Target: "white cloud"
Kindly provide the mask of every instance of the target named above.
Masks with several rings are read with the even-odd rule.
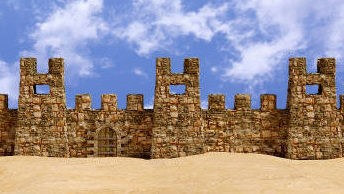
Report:
[[[36,25],[35,31],[31,34],[34,44],[32,52],[25,51],[21,54],[38,56],[39,64],[45,64],[48,57],[53,56],[60,56],[66,59],[67,71],[83,76],[91,75],[94,62],[88,55],[87,46],[91,41],[96,41],[109,33],[117,39],[122,39],[131,45],[138,55],[148,56],[155,51],[167,50],[172,53],[179,53],[176,49],[180,43],[178,37],[187,36],[210,43],[218,34],[227,40],[220,44],[229,45],[228,56],[223,56],[224,60],[229,58],[227,65],[221,64],[222,68],[218,66],[211,67],[212,73],[221,74],[224,80],[237,81],[252,84],[260,83],[272,77],[274,72],[279,68],[279,64],[287,64],[286,58],[293,52],[301,50],[318,54],[343,58],[343,51],[344,31],[342,27],[344,23],[344,3],[339,0],[335,0],[330,3],[320,0],[295,0],[285,1],[281,0],[271,1],[252,0],[225,2],[221,4],[208,3],[195,10],[186,10],[182,0],[132,0],[130,9],[125,12],[113,12],[114,16],[111,20],[102,16],[103,6],[102,0],[79,0],[75,1],[66,1],[66,5],[62,8],[55,5],[53,13]],[[132,72],[139,76],[147,77],[147,74],[137,67]],[[109,60],[101,61],[100,68],[106,68],[110,65]],[[239,57],[234,59],[233,54]]]
[[[100,68],[105,69],[107,69],[114,66],[114,65],[110,58],[104,57],[102,58],[98,61]]]
[[[19,83],[19,73],[18,68],[14,68],[18,66],[19,65],[11,65],[5,62],[0,60],[0,93],[4,94],[8,94],[8,99],[9,97],[10,104],[15,104],[19,94],[18,95],[19,87],[18,89]]]
[[[36,28],[30,36],[34,41],[33,50],[35,51],[23,51],[21,55],[30,56],[37,56],[40,65],[42,63],[46,64],[47,58],[53,56],[65,58],[66,68],[69,73],[84,76],[92,74],[93,62],[87,55],[87,45],[90,41],[99,39],[103,33],[107,32],[107,25],[99,15],[102,10],[103,4],[102,0],[80,0],[76,1],[73,1],[67,4],[62,8],[57,7],[45,20],[36,24]]]
[[[138,76],[145,77],[143,78],[148,78],[148,74],[139,68],[137,67],[138,68],[134,68],[133,73]]]
[[[343,2],[337,0],[330,3],[325,1],[298,0],[282,1],[284,0],[270,1],[249,0],[237,3],[234,11],[239,15],[249,11],[254,13],[253,17],[245,17],[244,22],[242,17],[232,21],[230,34],[227,34],[227,38],[234,46],[241,56],[239,60],[229,61],[231,66],[227,67],[223,75],[225,79],[253,84],[260,83],[270,77],[281,64],[288,64],[286,57],[291,57],[291,53],[299,51],[306,51],[307,54],[314,54],[314,57],[323,56],[329,56],[342,57],[343,50],[344,32],[341,28],[344,24],[343,20],[344,14]]]
[[[228,34],[229,39],[241,56],[239,60],[231,61],[231,66],[225,69],[224,77],[231,80],[256,84],[269,77],[283,57],[288,53],[288,51],[304,48],[303,37],[303,30],[301,27],[300,22],[302,21],[301,14],[305,14],[299,6],[303,7],[299,3],[295,5],[296,2],[290,3],[290,1],[278,1],[270,2],[252,0],[237,4],[237,10],[239,13],[242,11],[254,10],[256,17],[251,17],[249,22],[233,22],[232,28],[237,29],[241,29],[237,32],[232,34]],[[252,25],[252,23],[256,25],[253,27],[246,27],[246,25]],[[242,20],[241,18],[236,20]]]
[[[122,39],[130,43],[139,55],[146,56],[157,50],[168,50],[173,53],[179,37],[189,35],[195,38],[208,42],[212,41],[215,35],[223,35],[227,40],[223,45],[231,45],[231,49],[228,49],[229,55],[235,53],[239,58],[234,59],[230,57],[229,66],[224,68],[216,67],[211,68],[212,73],[222,73],[224,80],[237,81],[247,83],[259,83],[271,77],[282,61],[290,53],[304,49],[309,48],[307,33],[308,28],[315,28],[306,24],[310,22],[310,17],[314,17],[317,21],[328,17],[328,13],[329,7],[327,2],[306,0],[301,1],[297,0],[285,1],[280,0],[271,2],[267,1],[250,0],[227,3],[222,3],[222,5],[205,4],[198,9],[193,11],[186,11],[181,0],[168,1],[166,0],[135,0],[133,4],[133,9],[122,18],[119,16],[123,21],[118,20],[112,29],[112,33],[118,38]],[[342,37],[341,35],[333,37],[334,42]],[[321,6],[325,7],[325,10],[320,9]],[[315,37],[317,33],[310,33]]]
[[[343,58],[344,48],[344,3],[337,5],[337,9],[334,10],[335,13],[332,12],[331,19],[334,21],[329,25],[328,30],[329,38],[324,40],[326,44],[327,55],[339,58]]]
[[[116,23],[113,33],[117,38],[123,39],[134,45],[137,54],[142,55],[147,55],[157,50],[168,50],[173,43],[174,38],[182,36],[191,35],[199,39],[210,41],[215,34],[221,32],[226,31],[228,27],[221,19],[228,9],[227,3],[217,7],[208,4],[195,11],[184,11],[181,0],[168,1],[170,0],[136,0],[132,11],[126,17],[131,19],[120,23]]]
[[[300,35],[292,33],[288,33],[281,38],[272,42],[267,42],[263,43],[257,42],[250,42],[245,48],[237,47],[241,54],[241,60],[233,62],[230,68],[226,69],[224,76],[240,82],[249,82],[254,81],[253,85],[254,84],[266,79],[269,74],[273,72],[274,69],[285,55],[287,51],[297,48],[301,48],[302,45]]]

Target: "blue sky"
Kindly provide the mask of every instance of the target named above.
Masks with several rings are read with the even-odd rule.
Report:
[[[203,108],[207,108],[207,96],[212,93],[225,93],[227,107],[232,109],[235,93],[247,93],[252,95],[252,108],[259,108],[260,104],[259,95],[266,93],[273,93],[277,95],[277,108],[285,108],[286,102],[288,75],[288,57],[307,57],[308,71],[313,73],[316,68],[316,59],[320,57],[335,57],[337,61],[337,94],[343,94],[344,68],[343,64],[344,38],[344,2],[340,0],[325,1],[319,0],[260,0],[226,1],[216,0],[212,1],[198,0],[193,1],[171,0],[139,0],[127,1],[77,0],[73,1],[59,0],[54,1],[34,0],[0,0],[0,92],[9,94],[9,103],[11,108],[17,108],[19,77],[19,57],[37,57],[39,72],[46,72],[48,57],[65,57],[65,79],[67,99],[67,107],[73,108],[76,94],[90,93],[92,98],[92,107],[96,109],[100,108],[100,94],[117,93],[119,108],[125,108],[126,95],[131,92],[144,94],[145,108],[153,108],[155,75],[155,57],[171,57],[173,72],[181,72],[184,57],[200,57],[201,77],[201,99]]]

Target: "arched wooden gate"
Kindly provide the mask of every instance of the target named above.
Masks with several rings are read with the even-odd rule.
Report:
[[[115,130],[109,127],[105,127],[103,128],[102,128],[98,131],[96,139],[97,143],[97,156],[100,157],[113,157],[117,156],[117,143],[118,143],[117,139],[117,135]]]

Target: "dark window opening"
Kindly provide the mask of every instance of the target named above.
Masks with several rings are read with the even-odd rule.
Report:
[[[170,85],[170,94],[185,94],[186,92],[186,86],[184,85]]]
[[[48,85],[34,85],[34,94],[50,94],[50,86]]]
[[[313,95],[318,95],[322,94],[322,89],[321,85],[317,84],[313,84],[311,85],[306,85],[306,94]]]

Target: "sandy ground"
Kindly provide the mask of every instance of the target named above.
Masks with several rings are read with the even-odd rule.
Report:
[[[318,161],[301,161],[291,160],[264,155],[254,154],[224,153],[205,153],[207,154],[171,159],[162,159],[148,160],[129,158],[71,158],[67,159],[61,158],[26,157],[22,156],[6,157],[0,157],[0,192],[7,193],[289,193],[344,193],[344,158]]]

